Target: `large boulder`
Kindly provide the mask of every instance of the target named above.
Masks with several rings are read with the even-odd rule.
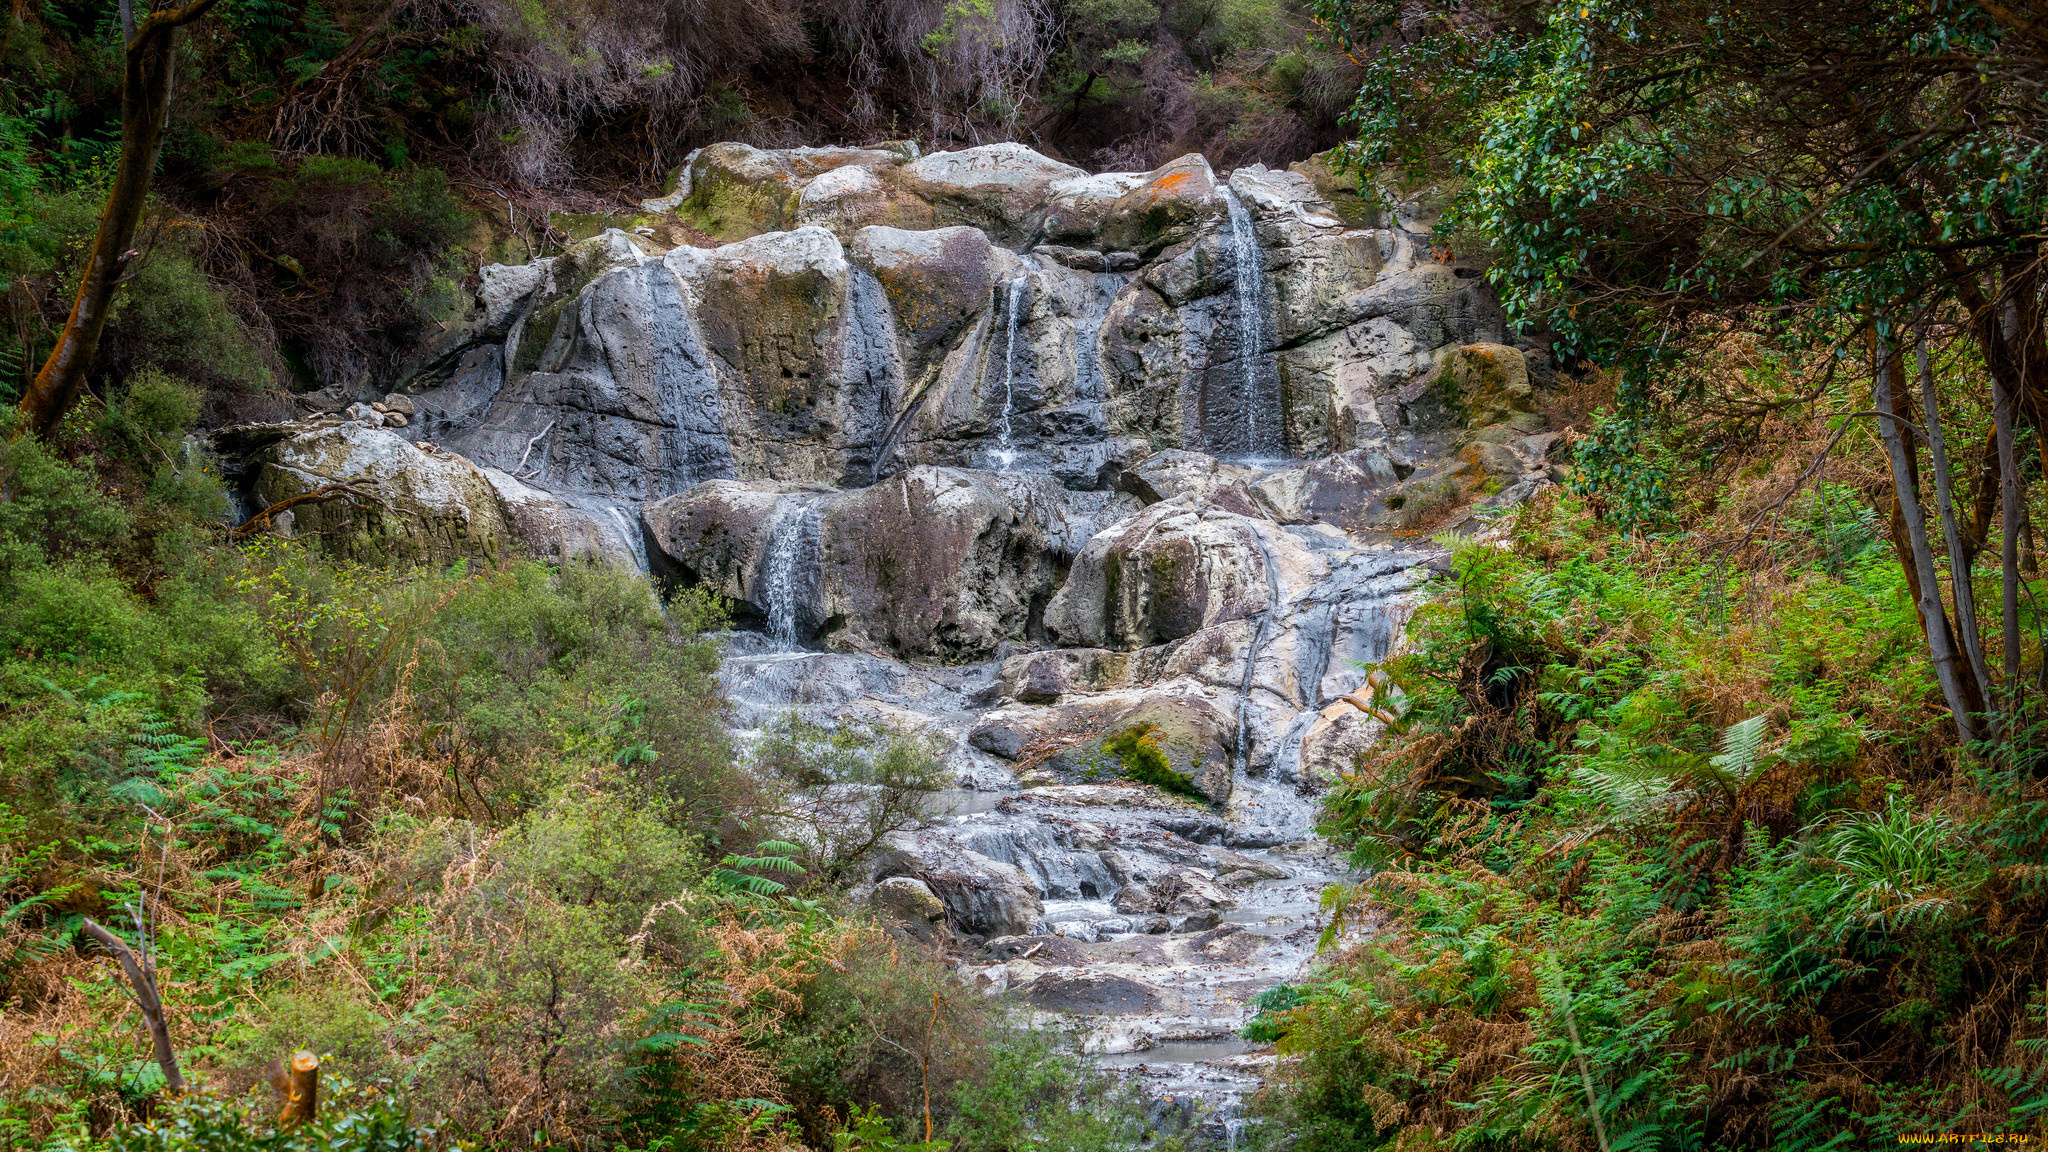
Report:
[[[925,882],[909,876],[894,876],[882,880],[876,885],[869,902],[891,925],[914,941],[925,944],[944,944],[950,941],[947,920],[947,908]]]
[[[489,479],[473,463],[449,452],[425,451],[391,430],[361,422],[328,418],[291,426],[256,459],[251,470],[251,502],[260,509],[347,483],[360,496],[305,500],[289,508],[289,520],[272,520],[278,530],[313,541],[327,553],[364,562],[445,564],[463,558],[495,558],[506,553],[514,538]]]
[[[849,243],[848,257],[870,271],[883,288],[894,317],[908,379],[921,390],[966,333],[990,310],[1000,284],[1019,273],[1023,264],[1015,255],[993,245],[982,230],[961,226],[919,231],[874,225],[860,229]]]
[[[1142,258],[1149,258],[1168,246],[1191,239],[1200,225],[1223,218],[1225,208],[1216,177],[1206,158],[1197,153],[1183,156],[1150,173],[1145,182],[1124,193],[1104,215],[1097,242],[1105,248],[1134,251]]]
[[[1026,1002],[1039,1009],[1081,1016],[1111,1016],[1159,1013],[1186,1010],[1187,1004],[1181,996],[1130,977],[1113,974],[1082,973],[1078,974],[1054,973],[1037,978],[1026,986],[1022,997]]]
[[[1213,503],[1217,494],[1230,487],[1248,485],[1257,474],[1251,469],[1225,463],[1205,453],[1175,449],[1153,454],[1118,473],[1117,483],[1120,489],[1137,497],[1149,505],[1182,496],[1189,496],[1201,503]]]
[[[1327,523],[1353,531],[1377,526],[1372,518],[1375,494],[1401,482],[1415,471],[1414,466],[1393,456],[1387,449],[1374,447],[1330,455],[1299,468],[1269,474],[1250,486],[1250,492],[1272,518],[1282,523]]]
[[[969,732],[969,745],[1013,761],[1030,759],[1065,782],[1089,783],[1122,779],[1159,786],[1182,801],[1227,804],[1233,793],[1233,753],[1236,731],[1236,705],[1233,696],[1205,692],[1184,680],[1156,688],[1078,694],[1052,706],[1007,707],[990,712]],[[1131,750],[1134,739],[1163,755],[1168,769],[1185,784],[1148,779]]]
[[[801,194],[815,177],[850,167],[886,171],[902,161],[901,154],[882,149],[808,148],[765,150],[738,143],[720,143],[693,152],[680,177],[675,211],[684,221],[724,243],[790,227],[799,213]]]
[[[797,198],[794,216],[796,226],[823,226],[846,241],[864,227],[878,225],[907,229],[929,229],[937,224],[937,215],[928,203],[877,176],[871,168],[855,165],[830,170],[808,181]]]
[[[1443,401],[1464,427],[1477,428],[1512,422],[1526,423],[1525,432],[1534,431],[1537,424],[1528,420],[1537,405],[1525,355],[1515,348],[1497,343],[1477,343],[1450,350],[1438,366],[1435,384]]]
[[[1057,182],[1050,190],[1050,199],[1042,225],[1046,241],[1061,248],[1094,249],[1100,245],[1103,227],[1124,196],[1149,182],[1150,174],[1113,172],[1075,177]]]
[[[1033,610],[1053,594],[1064,568],[1052,535],[1063,490],[1043,475],[1008,477],[923,466],[835,500],[826,513],[822,548],[824,617],[846,622],[827,639],[836,646],[888,651],[915,658],[963,659],[987,655],[1003,640],[1023,638],[1032,623]]]
[[[905,188],[933,205],[942,221],[979,227],[1000,245],[1021,247],[1038,231],[1054,184],[1086,175],[1082,170],[1044,156],[1018,143],[1000,143],[961,150],[928,154],[902,167],[899,178]]]
[[[1270,581],[1280,577],[1268,569],[1301,548],[1274,525],[1242,515],[1203,508],[1189,495],[1154,504],[1096,536],[1081,550],[1067,579],[1045,609],[1045,624],[1050,634],[1063,645],[1096,648],[1142,648],[1185,637],[1214,624],[1254,616],[1274,605]]]
[[[642,518],[667,567],[678,570],[685,579],[702,583],[726,598],[748,604],[764,614],[769,607],[763,582],[774,526],[784,512],[831,498],[836,493],[821,486],[768,480],[746,481],[716,479],[644,507]]]
[[[958,932],[988,939],[1029,934],[1044,914],[1043,901],[1035,883],[1021,869],[968,850],[945,840],[901,833],[890,835],[876,861],[874,878],[881,883],[892,877],[909,877],[917,880],[945,906],[947,923]]]
[[[638,518],[616,505],[581,506],[561,496],[532,487],[499,470],[486,467],[481,471],[491,486],[512,535],[537,556],[555,561],[580,560],[630,567],[644,566]]]

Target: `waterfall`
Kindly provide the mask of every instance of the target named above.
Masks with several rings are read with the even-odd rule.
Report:
[[[1244,417],[1245,454],[1250,457],[1280,454],[1277,435],[1269,445],[1260,418],[1259,372],[1264,356],[1263,317],[1265,309],[1263,262],[1251,215],[1227,182],[1219,187],[1227,207],[1232,245],[1240,368],[1240,396]]]
[[[771,639],[778,651],[792,652],[800,649],[802,637],[800,611],[809,569],[815,565],[817,527],[814,505],[800,500],[783,501],[769,527],[769,538],[762,563],[763,605]]]
[[[998,444],[996,455],[1001,470],[1006,471],[1012,466],[1017,455],[1013,447],[1012,428],[1015,365],[1017,345],[1018,316],[1027,282],[1025,276],[1020,275],[1007,285],[1005,357],[1003,404],[998,426]]]
[[[1269,632],[1274,615],[1280,608],[1281,591],[1277,560],[1263,533],[1254,525],[1247,523],[1262,553],[1268,592],[1268,599],[1247,649],[1239,694],[1235,748],[1235,774],[1244,776],[1248,764],[1249,742],[1249,728],[1247,717],[1257,658]]]

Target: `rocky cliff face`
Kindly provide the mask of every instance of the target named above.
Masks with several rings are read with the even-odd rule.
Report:
[[[1074,488],[1095,487],[1103,467],[1171,447],[1226,456],[1316,456],[1362,448],[1410,456],[1452,416],[1416,388],[1455,347],[1504,339],[1500,313],[1473,272],[1430,259],[1428,234],[1393,218],[1387,228],[1351,228],[1306,175],[1249,168],[1221,177],[1194,155],[1151,173],[1089,175],[1007,144],[920,157],[876,149],[705,148],[690,161],[677,195],[658,203],[727,244],[660,252],[642,238],[612,232],[531,267],[486,269],[483,305],[470,329],[449,337],[409,388],[426,413],[414,433],[548,487],[624,501],[656,500],[713,477],[866,485],[921,464],[1048,472]]]
[[[1508,342],[1500,311],[1474,270],[1435,260],[1421,203],[1378,213],[1334,190],[1322,165],[1216,173],[1200,155],[1145,173],[1088,174],[1008,144],[923,156],[911,150],[706,148],[690,158],[674,195],[646,207],[677,215],[720,245],[666,249],[616,230],[524,267],[486,267],[472,322],[440,339],[383,404],[293,425],[225,430],[253,509],[356,480],[375,498],[306,500],[274,524],[355,556],[436,562],[523,546],[546,556],[633,562],[730,597],[742,626],[725,674],[742,726],[758,727],[792,705],[834,724],[907,724],[944,736],[963,788],[1021,796],[898,841],[877,865],[875,901],[928,945],[1048,932],[1076,945],[1001,944],[1006,982],[1037,981],[1032,955],[1088,959],[1094,946],[1165,964],[1237,963],[1249,989],[1280,955],[1224,942],[1229,914],[1328,870],[1313,849],[1309,817],[1320,780],[1349,768],[1376,731],[1360,695],[1368,663],[1386,657],[1435,554],[1427,532],[1475,527],[1545,483],[1554,436],[1538,414],[1548,358]],[[1112,1001],[1201,1032],[1242,1004],[1158,987],[1133,969]],[[1114,1011],[1051,979],[1032,1002],[1084,1013]],[[1188,946],[1127,948],[1117,940],[1176,929],[1205,933]]]

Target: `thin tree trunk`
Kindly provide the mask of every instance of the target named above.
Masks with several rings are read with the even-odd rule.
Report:
[[[1950,465],[1941,426],[1938,399],[1926,341],[1924,318],[1916,327],[1916,356],[1926,439],[1930,450],[1937,510],[1941,523],[1950,563],[1956,629],[1969,664],[1970,674],[1987,698],[1993,683],[1989,674],[1975,608],[1971,552],[1966,550],[1955,512]],[[1995,709],[1987,708],[1994,732],[1998,726]]]
[[[126,44],[121,106],[122,144],[120,159],[72,310],[51,354],[31,384],[21,403],[28,431],[47,439],[79,397],[122,278],[138,252],[129,247],[145,206],[148,187],[162,141],[169,106],[175,31],[205,14],[218,0],[191,0],[180,6],[147,14]]]
[[[1877,339],[1873,397],[1880,432],[1889,460],[1900,517],[1905,529],[1917,586],[1915,598],[1936,676],[1962,740],[1967,743],[1978,739],[1977,723],[1967,703],[1938,588],[1905,434],[1893,403],[1893,364],[1888,345],[1881,337]]]
[[[2020,636],[2019,607],[2019,548],[2024,510],[2016,456],[2013,414],[2013,398],[2010,391],[1994,378],[1994,415],[2002,480],[2001,501],[2002,559],[2001,608],[2007,706],[2016,708],[2023,660]]]
[[[146,970],[126,942],[88,917],[83,919],[82,930],[114,954],[128,978],[150,1031],[155,1056],[172,1094],[184,1094],[186,1084],[175,1058],[161,1001],[155,985],[153,967]]]

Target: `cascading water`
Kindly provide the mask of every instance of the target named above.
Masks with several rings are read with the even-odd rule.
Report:
[[[1280,610],[1281,590],[1278,572],[1278,562],[1263,533],[1254,526],[1251,530],[1262,554],[1267,586],[1268,598],[1246,652],[1238,700],[1234,772],[1241,777],[1248,766],[1249,745],[1249,726],[1247,718],[1257,658],[1269,632],[1274,616]]]
[[[1219,188],[1226,204],[1231,232],[1240,373],[1240,396],[1244,417],[1244,444],[1247,457],[1278,456],[1277,422],[1261,422],[1260,370],[1264,359],[1264,331],[1265,293],[1263,261],[1252,219],[1239,197],[1227,183]]]
[[[763,563],[764,605],[770,638],[778,652],[798,651],[801,644],[800,602],[803,597],[807,563],[814,549],[816,529],[813,505],[792,500],[783,502],[769,528],[769,538]]]
[[[1001,470],[1007,471],[1014,463],[1017,455],[1013,446],[1013,430],[1014,384],[1017,343],[1018,318],[1027,284],[1026,277],[1021,275],[1008,283],[1006,301],[1006,327],[1003,396],[1003,405],[998,424],[998,446],[995,454]]]

